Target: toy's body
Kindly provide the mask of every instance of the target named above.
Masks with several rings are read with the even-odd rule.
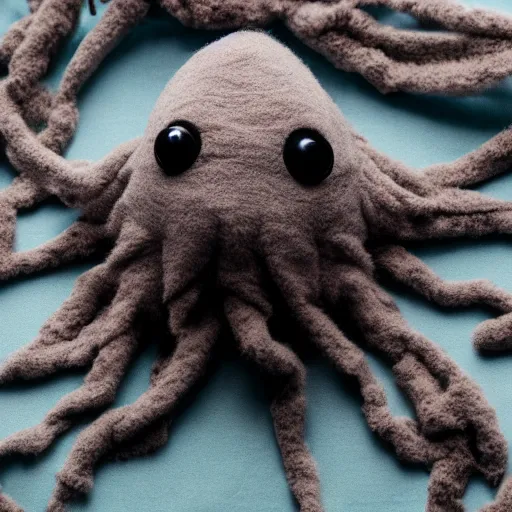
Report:
[[[294,339],[273,339],[266,322],[284,310],[291,321],[342,371],[358,380],[364,403],[363,411],[372,429],[395,448],[401,459],[433,466],[428,511],[458,510],[467,477],[476,470],[496,484],[506,468],[506,447],[493,413],[476,386],[433,344],[408,328],[389,296],[374,281],[372,247],[390,267],[409,260],[395,248],[384,248],[383,242],[508,231],[512,226],[512,205],[469,192],[437,187],[371,150],[351,129],[307,68],[286,49],[262,33],[247,32],[229,36],[200,51],[178,72],[159,99],[143,137],[121,147],[97,165],[71,164],[44,147],[31,132],[5,88],[1,92],[0,132],[4,135],[8,157],[22,175],[16,185],[20,197],[4,208],[15,206],[37,187],[84,211],[83,223],[40,252],[4,260],[4,275],[12,275],[90,252],[101,238],[117,241],[106,262],[81,277],[71,298],[43,329],[37,341],[8,360],[0,372],[2,381],[48,375],[62,368],[93,365],[85,385],[56,406],[41,426],[13,435],[0,444],[0,453],[39,453],[72,424],[74,414],[109,404],[136,347],[155,318],[165,318],[176,344],[167,348],[154,368],[151,387],[135,404],[103,414],[79,439],[59,478],[49,510],[58,511],[77,493],[91,489],[95,464],[105,454],[147,453],[166,440],[168,421],[177,403],[202,374],[223,322],[228,324],[242,354],[261,367],[276,384],[272,411],[289,483],[303,512],[320,512],[321,508],[316,468],[304,443],[304,367],[294,352]],[[367,342],[390,358],[398,382],[416,406],[419,423],[391,416],[384,392],[372,374],[362,352],[336,325],[340,308],[353,322]],[[456,294],[453,302],[493,301],[509,312],[511,298],[491,287],[475,299],[473,287]],[[482,343],[499,340],[503,333],[491,324]]]

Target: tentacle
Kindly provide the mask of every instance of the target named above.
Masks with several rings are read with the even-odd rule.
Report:
[[[358,4],[362,6],[377,5],[385,6],[394,10],[412,15],[422,21],[433,22],[442,27],[451,30],[474,35],[491,37],[512,38],[512,17],[489,10],[478,8],[470,8],[449,0],[434,0],[427,2],[420,0],[359,0]]]
[[[77,221],[57,237],[34,249],[10,254],[6,259],[2,258],[0,262],[0,280],[10,279],[19,275],[25,275],[40,271],[58,267],[62,265],[93,254],[101,247],[106,238],[105,227],[81,221]]]
[[[318,306],[312,305],[313,296],[317,294],[312,291],[310,283],[320,279],[318,264],[314,255],[305,253],[304,248],[310,246],[296,233],[288,233],[296,242],[293,253],[296,259],[292,260],[285,255],[276,253],[275,235],[268,232],[264,237],[263,242],[266,246],[265,255],[270,271],[286,298],[295,315],[312,339],[323,351],[341,373],[354,378],[358,381],[363,399],[363,411],[370,427],[374,432],[392,445],[401,459],[409,462],[420,463],[430,463],[446,455],[452,448],[441,443],[434,443],[425,438],[414,421],[406,418],[394,418],[389,408],[384,390],[373,374],[363,352],[346,337]]]
[[[375,284],[372,279],[356,269],[344,268],[340,276],[340,293],[351,309],[352,314],[364,335],[367,342],[385,353],[392,359],[399,384],[404,387],[409,387],[416,382],[421,393],[413,398],[422,428],[429,433],[443,432],[456,430],[474,435],[478,452],[477,468],[492,482],[496,483],[503,474],[506,457],[506,446],[499,429],[495,413],[485,400],[480,389],[468,379],[442,351],[426,339],[409,328],[390,297]],[[424,393],[425,380],[421,373],[421,366],[437,381],[441,392]]]
[[[195,383],[204,370],[217,335],[218,329],[217,321],[211,316],[205,314],[200,321],[193,325],[184,325],[180,327],[175,351],[167,366],[162,369],[155,384],[135,402],[131,405],[110,411],[102,416],[80,434],[71,453],[58,477],[58,483],[48,508],[50,512],[64,510],[65,503],[74,498],[75,493],[87,493],[93,485],[93,470],[99,459],[120,445],[127,443],[133,438],[167,417],[175,410],[176,405]]]
[[[459,451],[454,450],[449,456],[434,463],[432,467],[428,493],[428,500],[426,506],[426,511],[431,512],[441,512],[445,511],[464,512],[465,508],[462,499],[473,470],[472,465],[468,460],[471,461],[471,454],[467,453],[463,450]]]
[[[212,245],[210,237],[204,237],[203,244],[194,244],[187,248],[170,246],[168,239],[164,242],[162,255],[163,281],[163,299],[169,311],[169,328],[176,337],[176,349],[171,356],[163,359],[153,372],[153,381],[150,389],[131,405],[105,413],[80,435],[63,469],[59,474],[57,486],[49,506],[50,512],[63,510],[66,502],[73,499],[77,493],[87,493],[92,486],[94,468],[100,459],[109,454],[128,453],[134,442],[135,448],[142,447],[143,453],[149,447],[139,440],[145,432],[159,433],[156,429],[173,414],[177,403],[197,381],[203,373],[218,334],[219,323],[212,310],[210,282],[213,276],[207,272],[205,265],[211,258]],[[183,225],[175,228],[186,238],[186,230],[198,227]],[[191,218],[191,225],[201,220]]]
[[[44,144],[49,139],[62,148],[66,145],[76,128],[78,113],[76,102],[77,95],[82,86],[122,38],[141,20],[146,16],[150,4],[149,0],[113,0],[110,4],[98,23],[87,35],[81,43],[67,67],[53,104],[47,127],[41,134],[41,139]]]
[[[17,505],[13,500],[1,492],[1,488],[0,491],[0,509],[4,512],[24,512],[22,508]]]
[[[7,110],[0,117],[0,128],[7,144],[7,153],[11,162],[18,171],[24,173],[32,179],[46,191],[57,196],[67,204],[74,207],[82,207],[105,191],[109,184],[114,181],[123,167],[138,145],[138,139],[121,145],[109,155],[96,164],[89,166],[73,166],[63,158],[41,144],[27,126],[19,114],[4,94],[3,105]]]
[[[424,64],[477,56],[502,51],[510,47],[510,42],[506,39],[501,41],[496,39],[496,34],[489,33],[484,37],[473,37],[465,33],[453,33],[445,32],[432,34],[428,32],[405,30],[382,24],[362,9],[352,7],[347,4],[335,3],[328,7],[319,8],[312,3],[299,9],[299,18],[294,21],[301,20],[304,25],[303,30],[309,30],[313,32],[324,33],[328,30],[344,30],[347,36],[359,41],[365,47],[377,49],[399,62],[413,62],[417,64]],[[319,27],[324,22],[322,30],[318,32]]]
[[[0,43],[0,65],[6,66],[10,61],[14,52],[20,45],[24,39],[28,28],[32,20],[32,15],[29,14],[11,25],[8,31],[4,34]]]
[[[289,484],[302,512],[321,512],[323,509],[321,504],[319,482],[314,461],[304,441],[305,417],[305,368],[295,354],[289,349],[273,340],[268,331],[265,318],[255,307],[245,303],[234,297],[226,300],[227,317],[243,354],[269,374],[275,377],[284,379],[283,385],[272,402],[272,412],[276,434],[280,448]]]
[[[7,80],[7,88],[10,94],[16,101],[21,102],[28,96],[47,71],[51,57],[62,40],[72,32],[76,25],[83,0],[45,0],[32,15],[32,20],[26,32],[25,37],[12,56],[9,67],[9,74]]]
[[[382,174],[374,181],[381,191],[387,188],[391,193],[385,200],[385,209],[390,208],[399,212],[401,200],[409,204],[405,209],[409,215],[405,220],[414,226],[412,230],[418,229],[417,236],[421,238],[425,227],[426,237],[467,234],[478,235],[495,232],[507,232],[510,219],[508,203],[497,204],[481,195],[440,189],[435,183],[411,172],[409,168],[372,148],[364,138],[356,137],[356,142],[373,164],[373,172]],[[512,318],[509,295],[485,280],[463,283],[444,283],[418,259],[399,246],[378,246],[375,250],[376,263],[398,281],[408,285],[434,302],[447,306],[465,306],[473,304],[484,304],[505,313],[502,317],[482,322],[476,329],[474,335],[474,345],[481,350],[507,350],[512,348]],[[478,174],[475,170],[484,171],[485,157],[491,154],[495,146],[492,141],[487,149],[478,150],[465,161],[476,163],[467,175],[487,179],[488,173]],[[489,169],[497,170],[500,159],[507,151],[504,145],[501,151],[495,151],[489,162]],[[429,208],[446,210],[437,218],[438,213],[425,213],[429,202],[435,205],[439,197],[441,204]],[[503,144],[508,143],[507,133],[503,132]],[[489,208],[489,213],[477,212],[485,207]],[[465,185],[462,172],[460,185]],[[467,184],[474,182],[468,178]],[[399,191],[395,196],[392,190]],[[472,208],[478,213],[471,212]],[[496,206],[496,211],[491,210]]]
[[[478,184],[504,172],[509,171],[512,167],[512,129],[510,128],[503,131],[477,149],[450,163],[433,165],[425,169],[424,174],[431,182],[439,186],[448,187],[466,187]]]
[[[498,233],[510,233],[511,207],[509,202],[496,200],[479,193],[450,187],[442,187],[414,172],[406,166],[371,148],[364,138],[356,136],[355,141],[361,151],[363,162],[363,207],[369,219],[383,239],[389,238],[397,240],[435,238],[461,236],[479,236]],[[375,237],[376,232],[372,232],[370,236]]]
[[[418,258],[401,246],[385,246],[377,249],[375,256],[375,261],[378,267],[383,269],[399,282],[409,286],[432,302],[443,306],[456,307],[475,305],[485,305],[506,314],[495,320],[489,320],[480,324],[475,332],[474,341],[477,348],[483,350],[500,350],[512,348],[512,295],[500,289],[488,280],[478,280],[463,282],[448,282],[441,279]]]
[[[4,34],[0,43],[0,65],[7,65],[16,49],[18,48],[25,38],[28,29],[33,19],[33,15],[37,10],[42,2],[42,0],[28,0],[30,13],[11,25],[8,31]]]
[[[232,330],[240,352],[250,361],[258,366],[271,381],[275,394],[272,400],[271,409],[277,441],[279,445],[288,482],[302,512],[322,512],[319,483],[314,461],[307,447],[304,439],[306,406],[305,393],[305,369],[302,363],[292,350],[274,340],[268,329],[268,320],[272,311],[262,267],[252,248],[258,246],[257,239],[260,228],[254,223],[228,223],[220,225],[218,236],[218,287],[223,289],[225,315]]]
[[[486,403],[481,392],[442,351],[407,326],[390,298],[362,271],[352,265],[343,265],[330,257],[319,267],[318,256],[305,248],[312,247],[313,241],[307,241],[297,233],[287,233],[287,241],[295,249],[284,254],[275,254],[275,234],[267,233],[264,239],[266,258],[271,272],[298,320],[311,338],[340,371],[356,378],[359,383],[363,399],[363,410],[370,426],[377,434],[392,443],[400,457],[406,460],[430,465],[456,454],[464,459],[472,471],[478,470],[494,485],[498,483],[506,468],[506,444],[499,430],[495,413]],[[324,296],[328,304],[343,300],[367,342],[391,359],[398,383],[405,391],[415,406],[419,421],[417,425],[413,422],[392,417],[386,402],[384,391],[375,379],[361,351],[346,338],[320,305],[315,304],[320,300],[316,285],[320,279],[318,287],[326,292]],[[459,510],[461,493],[465,485],[458,474],[446,475],[446,497],[454,510]],[[438,487],[434,478],[430,491],[431,503],[435,503]],[[345,257],[341,249],[337,259]],[[474,441],[477,451],[470,451]],[[433,505],[429,512],[437,509]]]
[[[31,344],[12,355],[0,368],[0,382],[9,382],[15,379],[33,379],[52,374],[64,368],[81,367],[90,364],[96,355],[98,347],[106,344],[129,328],[135,304],[131,300],[133,293],[129,282],[125,282],[119,288],[112,304],[104,309],[105,300],[115,291],[123,271],[137,255],[139,257],[151,247],[146,236],[138,228],[127,226],[122,232],[118,243],[106,262],[93,268],[78,279],[72,294],[61,307],[43,326],[38,336]]]
[[[15,234],[16,214],[19,209],[33,207],[38,201],[42,199],[45,195],[34,183],[29,180],[19,177],[14,179],[10,186],[0,191],[0,253],[2,261],[6,258],[13,249]]]
[[[489,54],[465,50],[464,54],[442,55],[446,51],[431,41],[438,35],[414,35],[417,41],[426,40],[424,47],[430,47],[419,59],[416,45],[412,54],[408,45],[409,37],[396,29],[388,28],[377,31],[375,23],[359,12],[356,5],[343,3],[323,4],[307,2],[301,5],[287,21],[288,26],[307,44],[326,57],[336,66],[348,71],[356,71],[384,93],[400,90],[409,92],[463,94],[479,91],[507,77],[512,71],[512,49],[509,32],[512,22],[506,16],[486,14],[496,22],[501,22],[501,26],[506,34],[504,41],[491,31],[489,26],[481,26],[483,32],[495,41],[479,40],[481,47],[488,48]],[[450,40],[449,36],[437,36],[447,48],[464,44],[469,36],[458,36]],[[436,21],[435,13],[442,9],[442,1],[430,13],[428,8],[422,8],[421,19]],[[398,8],[392,1],[378,2],[393,8]],[[458,29],[463,31],[471,26],[460,22]],[[401,49],[403,54],[396,56],[396,49]],[[479,39],[474,33],[471,38]]]
[[[42,423],[36,426],[17,433],[0,442],[0,456],[16,453],[27,454],[38,454],[47,448],[56,437],[70,428],[78,415],[105,407],[113,401],[118,387],[137,346],[137,339],[134,326],[138,317],[143,313],[154,313],[158,308],[154,305],[160,295],[160,283],[159,260],[153,255],[148,255],[132,264],[123,272],[116,295],[103,318],[104,322],[95,321],[82,330],[70,349],[69,343],[64,344],[65,351],[76,352],[78,346],[82,346],[81,353],[93,351],[94,361],[83,386],[66,396],[47,414]],[[59,364],[65,366],[73,356],[65,355],[52,344],[50,351],[58,354]],[[40,350],[38,355],[39,361],[47,355]]]
[[[370,222],[371,236],[372,240],[381,239],[401,241],[411,239],[421,240],[429,238],[436,238],[462,236],[479,236],[498,233],[509,233],[512,229],[512,207],[509,202],[492,199],[476,192],[450,188],[433,188],[431,192],[424,196],[418,194],[394,181],[391,177],[381,172],[372,160],[368,158],[362,171],[363,209]]]
[[[128,333],[120,336],[100,349],[90,371],[86,377],[83,385],[62,399],[58,403],[45,417],[42,423],[11,435],[0,442],[0,457],[13,454],[30,455],[38,455],[49,447],[57,437],[72,427],[77,416],[89,412],[106,407],[114,401],[115,395],[122,378],[131,359],[136,346],[134,333]]]

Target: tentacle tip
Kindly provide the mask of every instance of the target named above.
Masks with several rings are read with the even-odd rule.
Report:
[[[473,346],[478,352],[485,353],[493,353],[512,350],[512,338],[505,333],[498,331],[499,332],[492,331],[486,326],[482,326],[482,328],[477,328],[473,335]]]
[[[16,375],[18,373],[14,370],[12,366],[7,364],[8,363],[4,363],[4,364],[0,366],[0,385],[1,385],[7,384],[12,382],[16,379]]]
[[[64,494],[68,495],[75,494],[87,494],[92,488],[94,483],[93,476],[89,474],[80,474],[75,471],[67,471],[63,470],[57,475],[58,487],[61,487],[60,492],[57,488],[56,491],[60,494]]]

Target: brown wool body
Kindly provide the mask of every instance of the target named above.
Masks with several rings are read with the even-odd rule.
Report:
[[[487,304],[506,314],[481,325],[474,340],[480,348],[502,349],[511,341],[512,297],[487,282],[444,283],[399,244],[407,240],[511,232],[512,205],[457,188],[475,183],[506,170],[510,156],[507,130],[474,153],[452,164],[432,167],[422,177],[373,150],[363,138],[354,133],[303,63],[273,40],[257,32],[230,36],[202,50],[174,77],[158,101],[143,138],[120,146],[99,163],[69,162],[58,156],[74,132],[77,123],[76,94],[115,43],[146,15],[151,3],[145,0],[112,0],[100,22],[81,43],[54,96],[39,84],[60,41],[75,29],[81,3],[77,0],[31,1],[31,14],[14,26],[0,43],[0,58],[8,67],[8,75],[0,85],[0,128],[7,156],[21,176],[0,197],[0,276],[5,279],[58,265],[96,252],[108,242],[114,246],[106,259],[79,279],[71,297],[43,328],[33,344],[13,355],[0,370],[2,382],[50,375],[64,368],[91,367],[82,387],[61,400],[40,425],[17,433],[0,443],[0,455],[40,453],[73,424],[77,414],[109,406],[136,348],[153,325],[165,322],[175,341],[173,351],[163,351],[153,370],[149,390],[132,405],[105,413],[80,435],[61,473],[48,510],[61,512],[69,501],[92,488],[94,468],[101,458],[144,455],[166,442],[169,422],[178,402],[200,377],[219,338],[220,325],[228,324],[241,354],[264,370],[276,386],[272,415],[288,481],[302,512],[322,511],[316,468],[304,441],[304,366],[294,351],[295,339],[273,339],[267,321],[286,309],[304,338],[315,344],[340,372],[354,378],[359,384],[369,428],[392,446],[401,460],[431,467],[428,512],[463,511],[462,496],[470,475],[480,472],[495,486],[506,470],[506,447],[493,411],[478,389],[439,348],[408,327],[391,299],[374,280],[374,264],[433,300],[446,305]],[[279,17],[300,37],[344,69],[359,72],[382,90],[460,93],[480,90],[507,75],[511,18],[485,12],[469,11],[446,1],[341,2],[330,5],[306,2],[178,2],[162,0],[162,6],[187,25],[211,28],[263,25]],[[16,212],[53,194],[82,212],[82,218],[56,239],[27,253],[12,253]],[[287,173],[282,156],[283,142],[291,130],[314,127],[330,141],[336,158],[333,173],[317,187],[302,187]],[[201,131],[202,151],[193,167],[180,176],[166,177],[155,161],[153,146],[158,132],[177,119],[192,121]],[[370,346],[388,357],[398,383],[416,407],[417,420],[392,417],[383,389],[372,374],[361,350],[343,334],[337,312],[344,312]],[[359,7],[371,4],[385,5],[443,25],[452,35],[421,35],[379,25]],[[512,489],[506,482],[488,512],[511,510]],[[0,511],[21,510],[10,498],[2,496]],[[29,127],[45,126],[36,136]]]
[[[224,321],[229,325],[241,354],[279,382],[271,409],[289,484],[302,511],[322,511],[316,467],[304,442],[304,366],[294,352],[294,340],[274,340],[266,324],[280,300],[302,332],[340,371],[359,382],[366,419],[374,432],[392,445],[401,459],[433,468],[427,510],[458,510],[468,477],[477,471],[496,485],[506,467],[506,446],[493,412],[476,385],[435,345],[408,327],[393,302],[373,278],[373,260],[365,245],[381,246],[384,242],[500,232],[512,229],[512,205],[456,188],[438,187],[402,167],[384,173],[376,155],[356,136],[311,73],[291,52],[263,33],[248,32],[227,36],[198,52],[174,77],[159,98],[142,138],[119,147],[97,164],[71,164],[46,147],[24,122],[22,112],[4,87],[0,123],[9,160],[20,173],[20,198],[32,184],[83,211],[83,220],[70,229],[91,230],[89,243],[82,236],[58,239],[52,248],[33,253],[38,269],[49,255],[66,253],[62,246],[84,255],[102,236],[117,241],[105,262],[81,276],[71,297],[43,328],[37,340],[5,361],[0,372],[2,382],[46,376],[62,368],[92,366],[82,388],[62,400],[40,425],[10,436],[0,444],[0,455],[39,453],[71,425],[76,414],[109,404],[134,351],[154,317],[165,317],[176,346],[171,354],[164,353],[154,369],[150,389],[132,405],[106,412],[80,435],[59,477],[48,510],[60,512],[68,501],[92,488],[94,468],[102,457],[150,452],[166,440],[168,422],[180,399],[201,377]],[[334,153],[334,171],[321,185],[302,186],[289,175],[283,160],[283,144],[289,132],[305,127],[319,131],[330,142]],[[398,383],[415,404],[418,421],[392,417],[383,389],[372,374],[362,352],[336,325],[336,311],[346,311],[369,345],[389,358]],[[155,161],[154,144],[159,132],[177,119],[191,122],[201,131],[201,153],[191,168],[179,176],[167,176]],[[24,270],[19,262],[13,264],[10,275]]]

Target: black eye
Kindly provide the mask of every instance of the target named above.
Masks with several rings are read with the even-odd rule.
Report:
[[[295,180],[304,185],[317,185],[331,174],[334,162],[334,156],[332,148],[328,141],[318,132],[311,129],[304,128],[293,131],[288,137],[284,145],[283,156],[284,162],[289,172]]]
[[[160,132],[155,140],[154,149],[155,157],[158,164],[167,175],[177,175],[182,173],[191,167],[199,155],[201,148],[201,140],[199,132],[195,126],[188,122],[184,121],[177,121]]]

